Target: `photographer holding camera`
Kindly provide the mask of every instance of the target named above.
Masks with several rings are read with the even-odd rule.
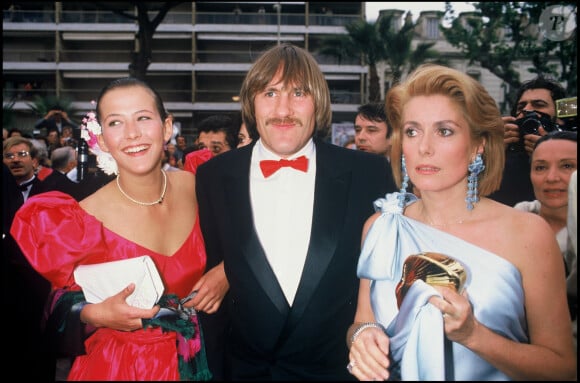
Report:
[[[48,111],[48,112],[44,117],[36,122],[34,129],[39,130],[45,128],[47,132],[55,128],[58,130],[59,134],[61,134],[64,126],[70,126],[73,128],[73,132],[79,128],[69,117],[66,111],[63,110],[58,107],[56,107]]]
[[[499,202],[512,206],[521,201],[534,200],[534,195],[533,187],[530,180],[530,156],[537,140],[542,136],[553,130],[560,130],[560,126],[564,126],[564,121],[556,121],[556,101],[565,97],[565,89],[555,81],[542,76],[539,76],[522,84],[517,93],[517,101],[512,108],[511,115],[502,117],[504,122],[504,143],[506,147],[506,161],[500,189],[493,193],[489,197]]]

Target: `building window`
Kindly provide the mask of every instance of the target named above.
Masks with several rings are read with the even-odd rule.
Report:
[[[481,71],[477,69],[469,68],[471,69],[467,69],[466,73],[471,77],[476,80],[476,81],[481,82]]]
[[[426,23],[426,37],[430,39],[437,39],[440,37],[439,24],[439,19],[437,18],[427,18]]]

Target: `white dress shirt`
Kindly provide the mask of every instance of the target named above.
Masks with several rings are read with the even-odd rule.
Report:
[[[77,179],[77,174],[78,170],[76,166],[75,167],[66,173],[65,173],[67,177],[68,178],[72,181],[76,183],[80,183],[79,182]]]
[[[32,181],[37,177],[35,176],[34,176],[29,179],[19,184],[20,185],[27,184],[25,183],[29,183],[31,184],[27,185],[26,189],[22,190],[20,190],[22,194],[24,201],[26,201],[27,200],[32,186]]]
[[[259,165],[261,160],[278,160],[282,158],[265,148],[260,139],[253,148],[250,172],[250,194],[255,225],[258,236],[269,262],[290,305],[292,304],[302,273],[310,240],[313,210],[316,167],[315,145],[311,139],[298,153],[287,159],[291,160],[304,155],[309,159],[307,173],[288,167],[283,167],[267,178],[264,177]]]

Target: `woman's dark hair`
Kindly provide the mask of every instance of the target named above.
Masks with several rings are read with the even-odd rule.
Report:
[[[136,78],[130,77],[122,78],[116,79],[112,81],[102,89],[97,99],[97,103],[96,112],[99,123],[101,123],[101,117],[99,105],[102,98],[105,94],[112,90],[119,88],[130,87],[135,86],[139,86],[144,88],[151,92],[154,98],[157,110],[160,115],[162,122],[168,117],[168,114],[164,107],[162,99],[158,92],[153,89],[150,85],[143,81]]]
[[[577,143],[577,132],[567,131],[552,131],[545,135],[540,137],[536,142],[534,148],[534,150],[542,143],[547,141],[556,139],[572,141]]]

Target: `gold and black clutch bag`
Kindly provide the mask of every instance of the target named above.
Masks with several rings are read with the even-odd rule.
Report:
[[[454,288],[457,292],[461,293],[465,282],[467,278],[467,274],[462,264],[456,260],[443,254],[431,252],[422,252],[408,257],[403,264],[402,276],[400,281],[396,287],[396,295],[399,309],[405,296],[414,281],[420,279],[430,285]]]

